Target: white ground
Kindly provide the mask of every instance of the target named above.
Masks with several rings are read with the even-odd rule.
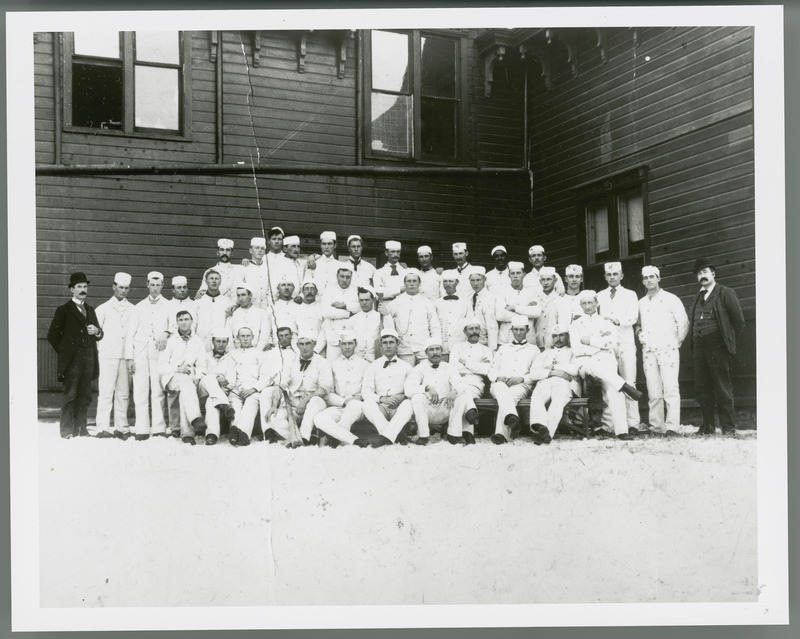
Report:
[[[293,604],[540,603],[755,601],[757,595],[756,514],[756,442],[754,430],[737,440],[680,438],[671,440],[601,441],[556,440],[548,447],[519,441],[499,447],[486,440],[468,448],[439,443],[423,448],[394,446],[377,450],[304,448],[293,450],[257,442],[247,448],[188,446],[176,440],[122,441],[85,438],[61,440],[56,423],[40,423],[41,606],[189,606]]]

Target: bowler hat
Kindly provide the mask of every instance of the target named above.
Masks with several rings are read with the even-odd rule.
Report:
[[[710,268],[711,270],[715,270],[714,266],[708,259],[704,258],[697,258],[694,263],[694,272],[695,274],[702,270],[706,268]]]
[[[90,283],[85,273],[81,272],[76,272],[71,274],[69,282],[68,287],[72,287],[78,283],[86,283],[87,285]]]

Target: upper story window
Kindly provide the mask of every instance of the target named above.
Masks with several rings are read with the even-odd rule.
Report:
[[[177,31],[143,31],[127,32],[103,31],[99,32],[77,32],[65,34],[65,47],[66,57],[64,71],[65,125],[72,128],[112,131],[119,131],[126,135],[145,134],[185,135],[188,129],[186,115],[188,111],[184,89],[184,37]]]
[[[393,158],[448,163],[460,162],[463,158],[465,87],[464,75],[466,66],[461,38],[418,31],[403,32],[374,30],[366,34],[366,49],[365,80],[367,88],[365,109],[367,116],[365,120],[366,156],[376,158]]]

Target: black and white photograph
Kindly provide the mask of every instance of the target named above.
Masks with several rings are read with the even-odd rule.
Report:
[[[786,309],[784,273],[783,15],[781,6],[624,7],[430,10],[8,12],[9,299],[36,299],[10,316],[11,391],[12,628],[19,631],[788,624]]]

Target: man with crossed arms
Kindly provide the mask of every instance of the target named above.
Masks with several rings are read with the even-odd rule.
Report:
[[[524,274],[524,266],[522,262],[513,261],[508,263],[506,279],[510,281],[497,289],[496,297],[497,301],[496,312],[496,319],[498,323],[498,346],[513,341],[511,323],[515,316],[522,315],[529,318],[529,335],[534,331],[534,321],[540,316],[542,311],[536,291],[523,286]]]
[[[322,326],[326,343],[326,357],[332,363],[342,355],[339,345],[339,337],[348,320],[356,314],[361,308],[358,301],[358,292],[356,287],[352,285],[352,268],[346,263],[341,263],[335,275],[336,281],[328,286],[326,291],[322,298],[320,308],[321,315],[324,319]]]

